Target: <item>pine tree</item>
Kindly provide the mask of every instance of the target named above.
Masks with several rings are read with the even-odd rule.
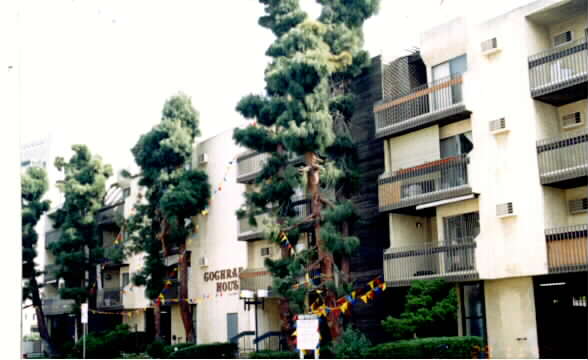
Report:
[[[137,285],[146,285],[146,297],[155,301],[155,321],[156,337],[160,339],[160,301],[159,296],[168,282],[164,258],[173,246],[179,247],[180,256],[179,265],[180,288],[179,301],[183,323],[187,339],[192,339],[193,335],[191,307],[188,302],[188,253],[186,249],[186,240],[195,227],[191,219],[205,209],[210,199],[210,189],[207,174],[199,169],[185,169],[190,167],[193,141],[200,133],[198,128],[199,114],[193,107],[190,98],[182,93],[167,100],[163,108],[161,122],[141,137],[132,150],[136,162],[141,169],[139,176],[139,185],[145,188],[145,202],[136,205],[136,214],[129,219],[128,227],[130,238],[136,251],[143,251],[147,254],[142,271],[134,276],[133,282]]]
[[[30,167],[21,178],[22,231],[22,272],[25,283],[23,290],[23,300],[30,299],[35,310],[40,336],[49,346],[49,353],[52,348],[51,341],[46,324],[39,291],[39,287],[36,277],[42,274],[35,268],[35,260],[37,256],[36,245],[37,247],[38,236],[35,227],[42,215],[48,211],[50,204],[49,200],[41,200],[48,189],[48,183],[46,171],[41,168]]]
[[[54,227],[62,230],[59,240],[49,245],[49,248],[55,256],[57,268],[56,276],[64,280],[65,286],[59,290],[61,299],[71,299],[75,300],[74,314],[79,314],[80,305],[90,299],[92,285],[90,280],[93,276],[97,265],[103,260],[104,252],[96,220],[96,214],[103,206],[103,202],[106,191],[106,181],[112,174],[111,166],[103,163],[100,157],[92,154],[86,145],[73,145],[74,154],[67,163],[62,157],[56,158],[55,165],[59,171],[63,171],[65,176],[63,182],[58,182],[57,186],[64,194],[65,200],[63,206],[50,216],[54,222]]]
[[[324,6],[319,20],[310,20],[297,1],[259,0],[265,7],[265,15],[259,19],[259,25],[270,29],[277,37],[265,54],[273,59],[265,71],[266,91],[265,95],[249,95],[241,99],[236,108],[244,117],[256,121],[250,127],[235,130],[234,139],[240,145],[269,156],[259,176],[255,179],[256,191],[246,193],[246,202],[236,215],[240,217],[247,216],[252,226],[258,225],[254,216],[267,213],[273,221],[267,226],[266,237],[283,245],[282,258],[276,261],[267,260],[266,265],[273,276],[273,290],[283,299],[280,310],[281,315],[304,312],[306,302],[318,301],[330,307],[335,307],[336,295],[350,291],[349,256],[359,244],[358,238],[350,235],[350,229],[358,217],[349,198],[357,188],[357,173],[354,148],[349,123],[353,110],[353,98],[349,93],[351,80],[368,64],[369,56],[361,50],[362,42],[361,26],[366,19],[377,11],[378,1],[370,0],[343,1],[333,0],[318,1]],[[311,214],[303,219],[296,217],[291,205],[291,198],[297,188],[305,188],[310,198]],[[309,226],[314,242],[308,249],[297,253],[289,250],[288,242],[293,248],[299,240],[304,225]],[[298,286],[298,279],[320,267],[320,281],[308,287]],[[328,315],[330,337],[335,338],[340,334],[339,315],[333,312]],[[297,169],[289,159],[289,153],[304,157],[304,167]],[[282,330],[289,332],[291,316],[282,316]]]

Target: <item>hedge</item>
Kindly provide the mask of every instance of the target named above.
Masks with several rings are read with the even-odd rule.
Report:
[[[462,337],[436,337],[397,341],[378,345],[370,348],[365,354],[367,358],[406,358],[410,359],[423,358],[472,358],[472,354],[475,346],[483,347],[483,342],[482,337],[468,336]]]
[[[237,344],[231,343],[212,343],[210,344],[196,345],[185,347],[174,352],[169,355],[169,358],[176,359],[196,359],[235,358],[238,350]]]

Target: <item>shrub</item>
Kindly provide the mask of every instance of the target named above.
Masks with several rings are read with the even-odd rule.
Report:
[[[146,353],[122,353],[121,356],[122,359],[150,359],[150,356]]]
[[[255,359],[298,359],[299,357],[298,353],[294,351],[278,351],[264,350],[260,350],[262,351],[251,353],[248,358]]]
[[[344,331],[342,335],[331,347],[331,349],[337,359],[354,358],[363,358],[365,352],[371,345],[371,343],[364,334],[350,327]]]
[[[379,345],[369,348],[365,354],[365,358],[405,358],[409,359],[422,358],[471,358],[475,346],[483,346],[482,337],[466,336],[464,337],[445,337],[425,338],[410,340],[403,340]]]
[[[146,351],[149,356],[154,359],[168,358],[166,357],[170,354],[165,352],[166,344],[162,340],[156,339],[154,342],[146,346]]]
[[[188,346],[173,352],[169,356],[169,358],[180,359],[196,359],[233,358],[237,355],[238,348],[237,344],[231,343],[212,343],[210,344],[196,345]]]

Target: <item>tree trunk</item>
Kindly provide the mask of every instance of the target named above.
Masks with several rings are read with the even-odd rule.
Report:
[[[279,298],[279,309],[280,319],[281,323],[280,328],[282,332],[285,336],[289,350],[295,350],[295,344],[291,336],[292,330],[290,323],[292,315],[290,311],[288,299],[284,298]]]
[[[308,193],[311,194],[311,204],[312,214],[314,218],[314,230],[317,248],[321,266],[321,280],[328,281],[333,281],[333,258],[327,249],[323,247],[320,234],[321,224],[320,226],[322,204],[320,197],[320,170],[316,153],[308,152],[305,155],[305,163],[308,169],[307,178]],[[336,339],[341,334],[339,323],[338,314],[332,311],[327,314],[327,323],[329,327],[332,339]],[[336,294],[327,289],[325,297],[326,306],[331,307],[336,307]]]
[[[193,334],[192,313],[190,304],[188,302],[188,261],[186,249],[186,245],[185,243],[180,246],[179,271],[180,282],[179,297],[179,302],[182,320],[185,332],[187,342],[193,341]]]
[[[351,281],[350,264],[350,258],[349,256],[344,254],[341,259],[341,277],[344,282],[348,283]],[[342,235],[346,237],[347,236],[349,236],[349,224],[346,222],[342,224]]]
[[[49,352],[50,356],[53,352],[53,345],[46,325],[44,313],[42,308],[42,304],[39,293],[38,285],[36,279],[33,274],[33,277],[29,280],[29,285],[31,289],[32,297],[32,303],[36,313],[38,327],[40,336],[46,343],[48,347]]]
[[[162,340],[161,333],[161,308],[160,301],[159,299],[155,301],[154,310],[154,324],[155,330],[154,328],[155,334],[155,339],[158,340]]]

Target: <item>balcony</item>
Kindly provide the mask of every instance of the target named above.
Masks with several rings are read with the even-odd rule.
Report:
[[[43,310],[45,315],[58,315],[67,314],[73,311],[73,305],[75,304],[74,300],[70,299],[50,298],[46,299],[42,299],[42,304]]]
[[[124,203],[120,203],[102,209],[97,213],[96,217],[96,221],[98,225],[116,225],[117,218],[122,218],[124,214]]]
[[[45,233],[45,247],[48,249],[50,245],[58,241],[61,236],[61,230],[53,230]]]
[[[254,180],[256,176],[260,173],[265,163],[270,156],[270,154],[266,153],[258,153],[250,151],[242,155],[237,159],[237,181],[240,183],[246,183]]]
[[[248,217],[243,218],[238,220],[238,241],[248,241],[261,239],[262,235],[263,235],[262,224],[269,218],[269,214],[262,214],[255,217],[258,227],[250,226]]]
[[[548,263],[549,273],[564,273],[571,272],[588,271],[588,224],[560,227],[545,230],[546,236]]]
[[[587,98],[588,96],[588,48],[586,38],[582,38],[564,45],[544,51],[529,57],[528,61],[531,96],[535,99],[555,106],[559,106]]]
[[[240,273],[240,288],[244,290],[251,290],[256,291],[262,289],[266,289],[271,288],[272,284],[272,278],[271,273],[264,268],[256,268],[252,269],[246,269]]]
[[[460,155],[422,164],[412,168],[398,170],[390,174],[382,174],[378,181],[379,211],[384,212],[406,208],[410,208],[420,204],[447,199],[473,193],[468,181],[468,172],[467,167],[469,160],[466,155]]]
[[[588,171],[588,129],[584,129],[579,131],[552,138],[541,140],[537,142],[537,147],[539,170],[541,184],[548,185],[560,188],[570,188],[585,185],[587,181]]]
[[[393,135],[397,136],[412,131],[427,127],[436,124],[442,125],[468,118],[471,113],[464,104],[463,86],[463,74],[456,74],[415,88],[408,94],[401,97],[384,99],[376,103],[374,107],[375,123],[375,138],[381,138]]]
[[[450,281],[458,281],[473,280],[478,278],[475,263],[475,250],[476,244],[473,239],[459,244],[428,243],[411,246],[391,248],[384,253],[384,275],[387,282],[394,286],[409,286],[412,280],[433,279],[444,279]]]
[[[58,269],[59,268],[57,264],[50,264],[45,266],[44,271],[45,271],[44,278],[44,282],[49,282],[56,281],[57,279],[56,273]]]
[[[98,309],[109,309],[122,308],[123,305],[122,300],[122,288],[102,288],[98,289],[97,296],[96,305]]]

